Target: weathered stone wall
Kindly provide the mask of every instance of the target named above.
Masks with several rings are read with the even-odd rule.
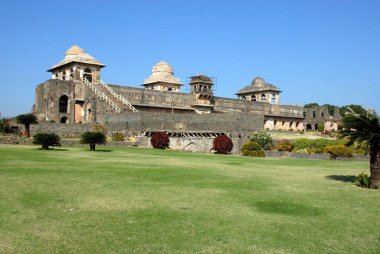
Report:
[[[264,120],[263,115],[258,114],[237,112],[233,113],[215,114],[205,114],[201,115],[193,114],[189,115],[139,112],[140,113],[128,113],[114,114],[107,116],[107,125],[110,129],[119,130],[126,129],[144,131],[154,131],[158,130],[171,131],[169,130],[186,131],[232,132],[241,131],[251,131],[263,129]]]
[[[272,151],[265,151],[266,158],[267,157],[284,158],[305,159],[325,160],[329,160],[331,155],[327,154],[315,153],[300,153],[292,152]],[[339,157],[335,159],[337,160],[360,161],[369,161],[369,156],[363,155],[354,155],[351,157]]]

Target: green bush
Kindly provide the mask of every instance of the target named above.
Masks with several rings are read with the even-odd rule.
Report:
[[[41,145],[42,147],[42,149],[47,150],[49,149],[49,146],[61,146],[60,142],[60,138],[57,134],[53,133],[37,133],[37,134],[33,136],[33,144]]]
[[[264,150],[270,150],[272,145],[272,139],[270,135],[267,132],[263,131],[259,131],[250,135],[248,138],[250,141],[258,143]]]
[[[106,144],[107,141],[106,138],[105,134],[102,132],[95,132],[87,131],[81,135],[80,143],[85,144],[89,144],[90,150],[91,151],[95,151],[95,148],[97,144]]]
[[[113,133],[111,137],[112,141],[124,141],[125,139],[124,135],[122,133],[118,132],[114,133]]]
[[[243,156],[264,157],[265,157],[265,154],[261,147],[258,143],[250,141],[246,141],[248,142],[244,143],[241,149]]]
[[[324,148],[324,152],[330,154],[330,158],[332,159],[336,159],[338,157],[352,157],[352,153],[350,149],[344,145],[340,144],[336,144],[338,145],[328,145],[328,146]]]
[[[360,173],[362,174],[358,174],[360,175],[355,179],[354,184],[360,187],[366,188],[370,188],[371,185],[370,178],[367,174],[363,173]]]
[[[337,140],[321,139],[323,138],[317,139],[312,140],[314,139],[300,138],[302,139],[296,139],[292,141],[293,149],[293,151],[303,150],[305,149],[310,153],[323,153],[325,148],[329,145],[344,144],[346,140]]]
[[[324,133],[324,124],[323,123],[319,123],[317,127],[317,131],[322,133],[323,131]]]
[[[280,151],[284,151],[291,152],[293,148],[293,146],[289,140],[282,140],[278,142],[277,146],[277,150]]]

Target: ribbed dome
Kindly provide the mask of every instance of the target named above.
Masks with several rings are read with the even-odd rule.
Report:
[[[162,61],[158,63],[152,68],[152,73],[159,72],[164,72],[169,73],[173,75],[174,74],[173,72],[173,68],[166,62]]]
[[[65,55],[67,56],[68,55],[77,55],[81,53],[84,53],[84,50],[78,46],[76,45],[75,45],[71,47],[67,50]]]

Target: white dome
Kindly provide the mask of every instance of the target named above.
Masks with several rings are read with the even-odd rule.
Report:
[[[68,55],[77,55],[81,53],[84,53],[84,50],[78,46],[76,45],[75,45],[71,47],[67,50],[65,55],[67,56]]]
[[[152,68],[152,73],[159,72],[163,72],[170,73],[172,75],[174,74],[173,69],[167,62],[162,61],[158,63]]]

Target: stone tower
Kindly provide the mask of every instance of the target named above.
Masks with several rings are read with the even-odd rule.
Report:
[[[190,77],[190,83],[189,83],[192,96],[194,101],[193,102],[192,107],[195,108],[196,112],[199,113],[211,113],[211,112],[213,108],[213,88],[214,84],[211,78],[204,75],[197,75]]]
[[[247,86],[240,90],[235,94],[238,95],[238,99],[254,101],[263,102],[274,104],[279,104],[279,95],[281,92],[277,87],[269,83],[266,83],[264,79],[260,77],[256,77],[251,83],[251,85]]]

